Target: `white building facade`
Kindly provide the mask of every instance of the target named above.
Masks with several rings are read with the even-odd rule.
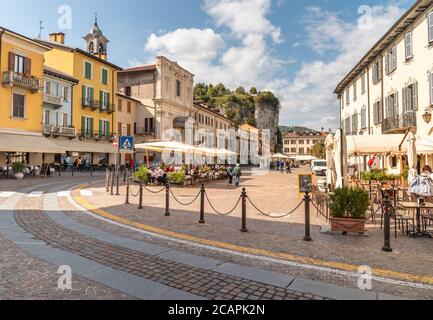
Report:
[[[425,120],[433,111],[433,0],[418,0],[371,49],[340,83],[335,91],[340,102],[340,112],[342,128],[347,136],[371,135],[373,144],[375,143],[374,136],[399,134],[403,136],[411,129],[418,137],[425,137],[433,134],[432,123]],[[405,156],[401,158],[394,154],[377,155],[380,160],[380,167],[391,173],[400,173],[405,166],[406,162]],[[361,171],[367,170],[366,164],[373,155],[360,157]],[[433,165],[433,156],[426,156],[421,159],[420,163]]]

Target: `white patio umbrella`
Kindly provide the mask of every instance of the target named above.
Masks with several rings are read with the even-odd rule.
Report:
[[[288,159],[290,158],[280,153],[276,153],[278,154],[273,154],[271,157],[271,158],[276,159]]]
[[[327,174],[327,185],[334,185],[336,181],[336,176],[335,161],[334,156],[335,140],[333,135],[329,134],[325,140],[326,154]]]
[[[335,137],[334,156],[334,160],[336,172],[336,188],[342,188],[344,185],[344,180],[346,176],[346,169],[347,155],[346,151],[347,147],[347,143],[343,132],[340,128],[336,133]]]
[[[410,184],[413,181],[417,174],[417,161],[418,163],[417,154],[417,144],[416,146],[417,139],[415,135],[411,132],[410,132],[408,136],[408,159],[409,173],[408,180]]]
[[[195,151],[195,147],[190,145],[188,145],[175,141],[163,141],[159,142],[154,142],[150,143],[138,144],[134,147],[138,150],[146,150],[160,152],[169,152],[188,153],[192,153]]]

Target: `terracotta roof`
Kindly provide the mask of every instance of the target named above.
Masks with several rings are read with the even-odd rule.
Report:
[[[140,72],[151,71],[155,71],[157,70],[156,65],[147,65],[143,66],[137,66],[129,68],[124,69],[120,72],[122,73],[133,72]]]

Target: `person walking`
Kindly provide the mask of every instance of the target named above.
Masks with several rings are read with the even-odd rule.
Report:
[[[233,185],[233,168],[230,166],[228,166],[227,171],[228,176],[229,180],[229,185]]]
[[[233,171],[233,175],[235,179],[235,185],[238,186],[240,185],[240,178],[242,174],[240,164],[237,164],[234,170]]]

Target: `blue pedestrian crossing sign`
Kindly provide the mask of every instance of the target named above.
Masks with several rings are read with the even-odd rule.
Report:
[[[121,151],[124,150],[134,150],[134,137],[130,136],[121,136],[119,139],[119,148]]]

